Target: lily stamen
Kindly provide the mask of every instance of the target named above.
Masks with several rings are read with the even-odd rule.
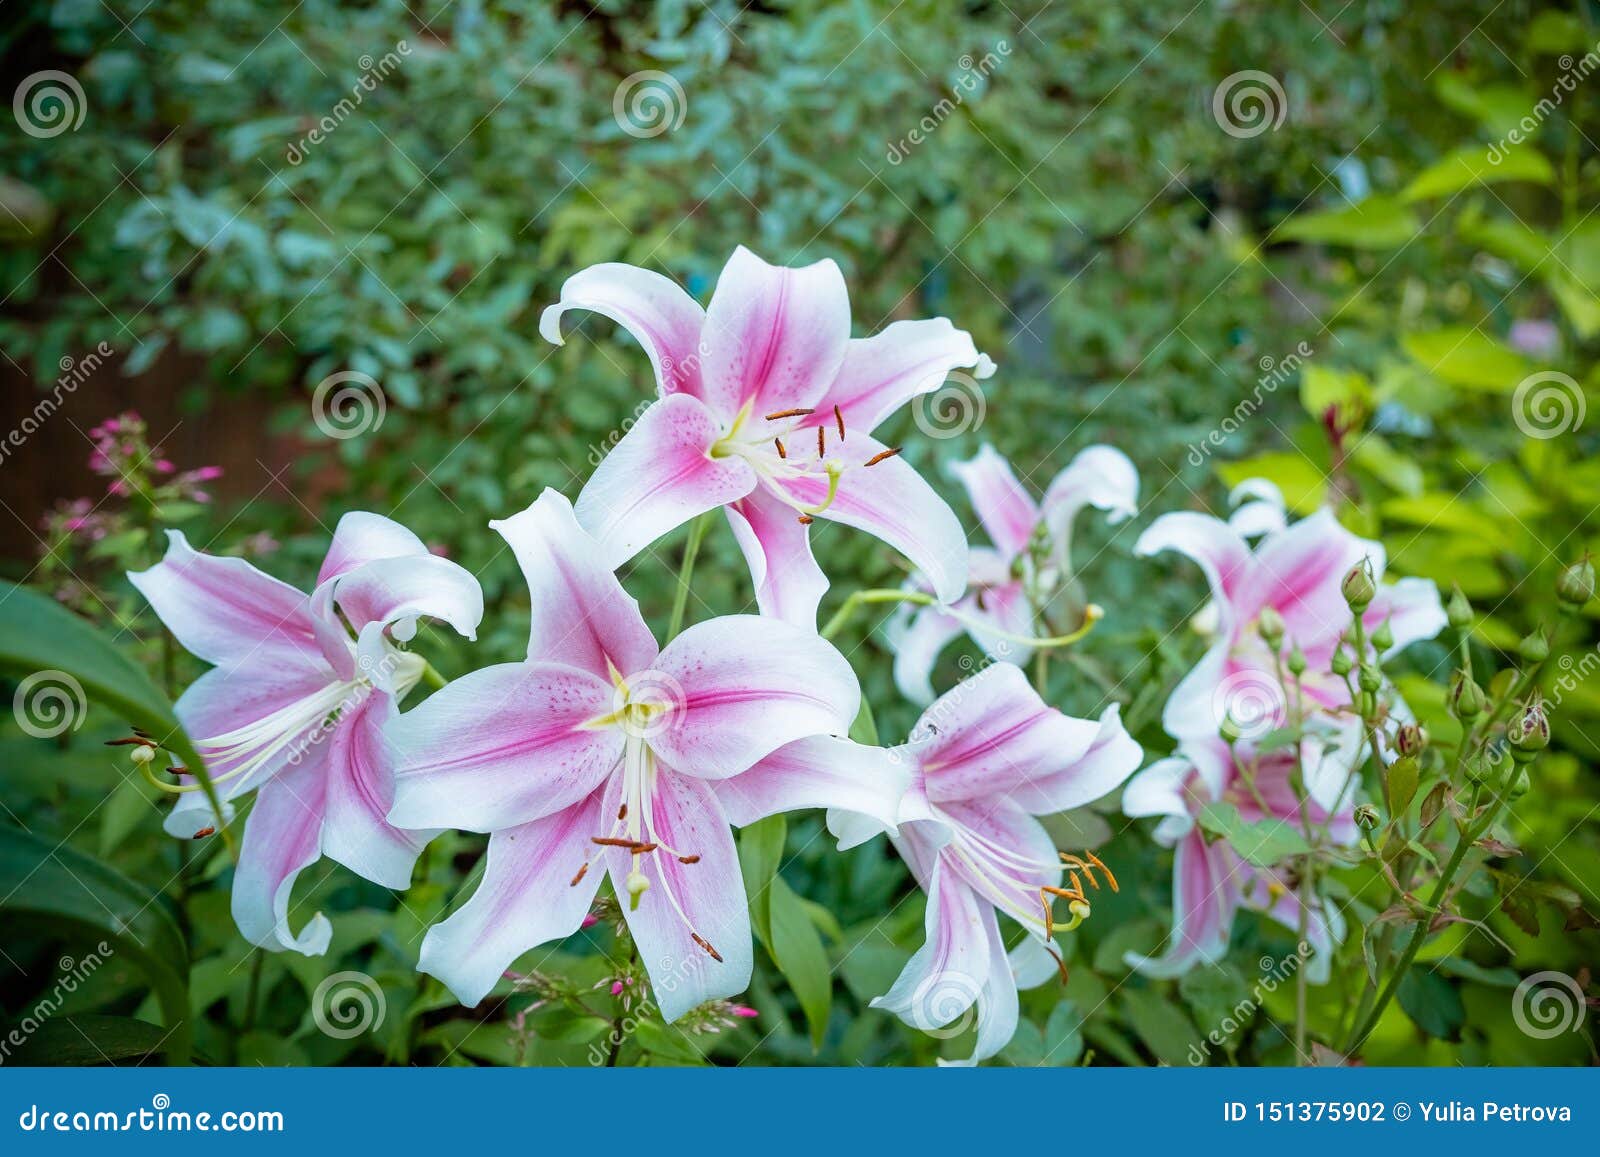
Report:
[[[789,418],[806,416],[814,413],[814,408],[799,407],[787,409],[765,415],[765,420],[771,421]]]
[[[901,453],[901,447],[893,447],[885,450],[875,455],[863,463],[863,467],[870,467]]]
[[[839,435],[840,441],[843,442],[846,434],[844,421],[841,410],[838,405],[833,405],[833,411]]]
[[[780,459],[787,459],[787,453],[784,444],[780,438],[774,438],[774,442],[777,453]]]
[[[691,931],[691,937],[693,941],[718,963],[724,962],[722,957],[711,943],[699,934]]]
[[[586,860],[580,867],[576,874],[572,878],[569,886],[577,886],[582,880],[586,874],[589,868],[589,864]]]

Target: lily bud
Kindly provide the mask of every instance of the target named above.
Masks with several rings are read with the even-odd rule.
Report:
[[[1358,614],[1364,612],[1371,603],[1377,592],[1370,560],[1364,559],[1347,573],[1341,585],[1341,590],[1347,604],[1351,610]]]
[[[1526,706],[1523,711],[1513,718],[1507,729],[1507,739],[1513,749],[1514,754],[1530,757],[1548,746],[1550,739],[1550,728],[1548,718],[1540,701],[1536,699]]]
[[[1371,639],[1372,645],[1380,654],[1389,650],[1394,646],[1394,637],[1390,621],[1386,618],[1372,634]]]
[[[1231,746],[1241,738],[1243,733],[1242,729],[1230,710],[1225,714],[1219,729],[1219,733],[1224,742]]]
[[[1510,800],[1515,801],[1527,795],[1531,789],[1531,778],[1527,767],[1521,767],[1519,771],[1507,793]]]
[[[1426,750],[1430,738],[1424,728],[1414,723],[1406,723],[1399,728],[1396,737],[1396,747],[1402,756],[1417,758]]]
[[[1492,744],[1469,758],[1466,764],[1467,778],[1475,784],[1502,782],[1508,761],[1506,751],[1502,745]]]
[[[1471,625],[1473,620],[1473,612],[1470,604],[1458,584],[1453,586],[1453,591],[1446,607],[1447,619],[1450,626],[1458,631],[1465,629]]]
[[[1353,668],[1353,660],[1347,650],[1340,646],[1334,652],[1330,661],[1330,669],[1335,676],[1342,678],[1350,673]]]
[[[1376,809],[1370,804],[1361,804],[1354,809],[1354,819],[1357,825],[1364,830],[1370,831],[1376,828],[1380,821],[1380,816]]]
[[[1595,570],[1588,557],[1584,556],[1561,571],[1556,583],[1556,592],[1562,602],[1575,609],[1583,607],[1594,595],[1596,580]]]
[[[1383,680],[1382,673],[1375,665],[1368,663],[1362,663],[1358,673],[1358,685],[1363,692],[1375,693],[1381,688]]]
[[[1306,658],[1298,644],[1293,643],[1287,661],[1287,667],[1290,673],[1297,679],[1304,674],[1308,665]]]
[[[1267,606],[1261,611],[1257,621],[1257,634],[1275,653],[1282,641],[1284,632],[1284,624],[1280,614],[1272,606]]]
[[[1451,691],[1451,707],[1453,712],[1459,719],[1468,720],[1475,718],[1486,708],[1487,701],[1483,691],[1466,671],[1457,671]]]
[[[1549,645],[1542,629],[1535,629],[1519,642],[1517,650],[1519,657],[1527,663],[1536,664],[1545,660],[1549,652]]]

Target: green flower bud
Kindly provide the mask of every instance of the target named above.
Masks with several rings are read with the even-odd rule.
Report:
[[[1371,603],[1377,592],[1370,559],[1364,559],[1347,573],[1341,585],[1341,591],[1350,609],[1357,614],[1364,612]]]
[[[1283,638],[1284,624],[1280,614],[1272,606],[1267,606],[1260,613],[1257,620],[1257,633],[1266,644],[1276,652]]]
[[[1483,691],[1466,671],[1458,671],[1454,678],[1451,693],[1451,707],[1454,714],[1461,720],[1470,720],[1476,718],[1487,707],[1487,701]]]
[[[1230,746],[1236,743],[1241,737],[1243,732],[1238,722],[1234,717],[1231,711],[1225,714],[1219,729],[1219,736]]]
[[[1587,555],[1562,570],[1556,581],[1556,592],[1561,601],[1574,609],[1583,607],[1594,595],[1596,580],[1595,570]]]
[[[1549,645],[1542,629],[1535,629],[1519,642],[1517,650],[1519,657],[1524,661],[1531,664],[1536,664],[1545,660],[1549,652]]]
[[[1507,794],[1511,801],[1519,800],[1528,794],[1531,789],[1531,777],[1526,766],[1520,768]]]
[[[1380,654],[1389,650],[1394,646],[1394,637],[1389,619],[1386,618],[1371,635],[1371,641],[1373,646]]]
[[[1399,728],[1396,737],[1396,746],[1402,756],[1417,758],[1426,750],[1429,742],[1429,735],[1423,727],[1414,723],[1406,723]]]
[[[1536,699],[1513,717],[1507,728],[1507,739],[1516,752],[1536,753],[1547,747],[1550,741],[1550,728],[1548,718],[1540,701]]]
[[[1380,821],[1380,816],[1376,809],[1370,804],[1361,804],[1354,809],[1354,819],[1357,825],[1364,830],[1370,831],[1376,828]]]
[[[1375,693],[1382,687],[1383,681],[1382,673],[1375,665],[1368,663],[1362,663],[1358,673],[1358,685],[1363,692]]]
[[[1294,677],[1298,678],[1304,674],[1308,665],[1305,655],[1297,644],[1292,644],[1287,660],[1287,668]]]
[[[1331,658],[1330,667],[1334,675],[1341,678],[1349,674],[1353,667],[1353,660],[1347,650],[1341,646],[1336,649]]]
[[[1502,746],[1496,744],[1485,748],[1468,759],[1466,763],[1467,779],[1476,784],[1499,784],[1503,779],[1508,759],[1506,751]]]
[[[1473,612],[1471,606],[1458,584],[1454,585],[1452,594],[1446,606],[1448,625],[1457,630],[1463,630],[1471,626],[1473,619]]]

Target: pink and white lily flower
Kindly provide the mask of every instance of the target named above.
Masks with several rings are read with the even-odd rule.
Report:
[[[1018,988],[1034,987],[1058,973],[1050,945],[1055,930],[1075,927],[1090,911],[1085,885],[1116,884],[1098,858],[1061,855],[1036,817],[1080,807],[1117,789],[1137,768],[1143,755],[1112,705],[1097,721],[1072,718],[1045,704],[1015,665],[995,664],[947,692],[924,713],[907,742],[889,753],[912,770],[912,778],[892,841],[927,896],[926,939],[887,994],[871,1002],[924,1031],[936,1031],[962,1018],[977,1005],[977,1044],[969,1064],[991,1057],[1010,1040],[1018,1023]],[[867,818],[833,813],[828,822],[843,848],[856,845],[879,831]],[[1007,953],[997,916],[1002,911],[1028,933],[1017,949]],[[1058,922],[1053,904],[1065,899],[1069,914]]]
[[[1152,764],[1129,783],[1121,804],[1126,815],[1161,817],[1153,833],[1160,844],[1175,848],[1173,877],[1174,927],[1166,950],[1159,958],[1128,953],[1127,964],[1146,975],[1164,978],[1179,976],[1199,963],[1216,961],[1226,953],[1235,913],[1242,908],[1257,911],[1298,934],[1304,905],[1309,949],[1308,978],[1319,984],[1327,980],[1334,947],[1344,939],[1347,924],[1340,909],[1320,895],[1307,894],[1294,873],[1282,866],[1259,867],[1250,863],[1224,840],[1208,837],[1196,819],[1204,806],[1223,800],[1235,806],[1247,824],[1280,819],[1301,832],[1308,823],[1317,841],[1348,846],[1360,837],[1354,818],[1353,748],[1328,748],[1302,757],[1326,759],[1330,767],[1314,778],[1341,783],[1331,807],[1308,798],[1303,805],[1294,787],[1295,754],[1292,747],[1256,754],[1244,743],[1231,749],[1219,736],[1187,741],[1174,756]]]
[[[380,515],[354,511],[341,518],[310,596],[260,571],[242,559],[199,553],[175,530],[160,564],[128,576],[181,645],[215,667],[190,686],[176,703],[177,716],[201,753],[228,815],[218,817],[191,778],[164,826],[181,839],[207,834],[231,817],[229,802],[255,790],[256,801],[246,821],[232,893],[233,916],[246,939],[260,947],[319,955],[327,949],[332,926],[319,912],[296,935],[289,926],[289,902],[297,874],[325,855],[367,879],[396,890],[408,887],[417,854],[434,833],[399,830],[385,819],[393,795],[392,771],[379,735],[402,697],[417,684],[427,666],[421,657],[394,645],[411,639],[421,616],[442,620],[472,639],[483,612],[482,593],[472,573],[431,553],[411,531]]]
[[[993,370],[968,335],[943,318],[896,322],[871,338],[852,340],[848,294],[841,272],[831,259],[801,268],[771,266],[741,246],[729,260],[704,311],[687,292],[659,274],[623,264],[599,264],[570,277],[540,321],[541,335],[559,345],[563,313],[573,309],[593,310],[620,323],[643,345],[654,367],[659,395],[596,470],[575,503],[579,523],[600,541],[608,565],[618,566],[679,525],[722,505],[753,574],[761,613],[814,629],[817,606],[829,583],[812,556],[808,525],[819,516],[868,532],[900,551],[927,577],[943,602],[958,599],[966,583],[966,543],[960,524],[948,506],[908,463],[870,435],[883,420],[914,397],[934,390],[957,368],[974,367],[979,378]]]
[[[459,678],[395,721],[387,733],[397,762],[397,790],[391,821],[405,826],[452,827],[491,834],[484,879],[468,902],[426,934],[418,967],[444,981],[464,1004],[478,1004],[517,956],[579,929],[604,876],[610,876],[664,1016],[670,1022],[704,1001],[742,993],[751,978],[752,947],[745,891],[729,825],[788,808],[842,806],[893,824],[906,778],[879,752],[830,737],[846,732],[860,705],[856,677],[838,651],[811,632],[755,616],[729,616],[697,623],[659,650],[635,603],[618,583],[600,546],[580,528],[568,500],[548,489],[528,510],[493,525],[512,547],[531,590],[532,620],[527,661],[490,667]]]
[[[1272,651],[1260,637],[1257,626],[1263,609],[1272,607],[1283,620],[1285,644],[1298,644],[1309,665],[1301,682],[1308,710],[1340,711],[1351,703],[1347,685],[1329,672],[1330,659],[1352,619],[1340,585],[1348,572],[1364,560],[1371,566],[1378,591],[1362,618],[1369,633],[1387,620],[1394,643],[1379,659],[1438,633],[1447,622],[1437,589],[1431,581],[1410,576],[1388,584],[1380,583],[1387,563],[1383,545],[1350,534],[1327,508],[1290,525],[1275,525],[1272,518],[1252,517],[1244,525],[1193,512],[1168,513],[1155,521],[1138,540],[1134,553],[1148,556],[1170,548],[1198,562],[1210,585],[1212,600],[1200,617],[1213,641],[1204,657],[1177,686],[1166,705],[1163,721],[1166,731],[1179,741],[1214,738],[1229,715],[1260,733],[1285,724],[1288,710]],[[1310,785],[1317,798],[1328,800],[1325,785]],[[1252,551],[1245,533],[1264,532]],[[1261,515],[1259,500],[1242,509]]]
[[[907,607],[890,624],[890,641],[895,653],[894,677],[902,695],[924,706],[935,699],[930,677],[940,651],[965,631],[991,659],[1025,665],[1033,649],[1014,637],[1050,634],[1048,624],[1071,583],[1071,533],[1077,514],[1088,505],[1105,512],[1109,523],[1117,524],[1136,513],[1139,482],[1137,470],[1124,453],[1110,446],[1096,445],[1084,449],[1050,482],[1042,502],[1036,502],[1005,459],[986,443],[974,458],[951,465],[993,545],[969,550],[969,592],[950,609],[941,606]],[[932,589],[919,575],[911,582],[912,589]]]

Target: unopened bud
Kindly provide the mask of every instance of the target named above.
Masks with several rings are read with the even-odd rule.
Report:
[[[1330,669],[1335,676],[1342,678],[1350,673],[1353,668],[1353,660],[1347,650],[1340,646],[1334,652],[1330,661]]]
[[[1351,610],[1358,614],[1364,612],[1371,603],[1376,594],[1376,587],[1370,560],[1364,558],[1362,562],[1351,568],[1342,581],[1341,590],[1347,604]]]
[[[1563,569],[1557,578],[1556,591],[1562,602],[1576,609],[1585,606],[1594,595],[1596,580],[1595,570],[1587,555]]]
[[[1471,782],[1479,784],[1501,782],[1508,760],[1504,747],[1493,743],[1469,758],[1466,763],[1466,775]]]
[[[1383,680],[1382,673],[1375,665],[1368,663],[1362,663],[1358,673],[1358,685],[1363,691],[1375,693],[1381,688]]]
[[[1429,742],[1429,735],[1424,728],[1414,723],[1406,723],[1399,728],[1396,737],[1396,747],[1402,756],[1417,758],[1426,750]]]
[[[1475,718],[1486,708],[1487,701],[1483,691],[1466,671],[1457,671],[1451,693],[1451,706],[1454,713],[1459,719],[1468,720]]]
[[[1451,596],[1446,607],[1447,619],[1450,626],[1459,631],[1471,626],[1473,619],[1473,612],[1470,604],[1459,585],[1455,585]]]
[[[1291,644],[1291,649],[1287,659],[1287,667],[1291,674],[1297,679],[1304,674],[1308,665],[1305,655],[1297,644]]]
[[[1516,801],[1527,795],[1531,789],[1531,779],[1528,768],[1525,766],[1520,768],[1514,780],[1507,793],[1508,797],[1511,801]]]
[[[1370,831],[1376,828],[1380,821],[1380,816],[1376,809],[1370,804],[1361,804],[1354,809],[1354,822],[1364,830]]]
[[[1224,742],[1231,746],[1242,737],[1243,730],[1231,711],[1228,711],[1224,716],[1219,729],[1219,733]]]
[[[1269,605],[1261,610],[1257,620],[1257,634],[1275,653],[1281,643],[1284,632],[1284,622],[1276,609]]]
[[[1547,747],[1550,740],[1550,728],[1548,718],[1541,702],[1535,699],[1511,720],[1507,728],[1507,739],[1515,753],[1522,753],[1531,756]]]
[[[1519,657],[1527,663],[1536,664],[1545,660],[1549,652],[1549,645],[1542,629],[1536,629],[1521,640],[1518,645],[1517,650]]]
[[[1390,621],[1386,618],[1372,634],[1371,641],[1374,648],[1381,654],[1391,649],[1394,645],[1394,637]]]

